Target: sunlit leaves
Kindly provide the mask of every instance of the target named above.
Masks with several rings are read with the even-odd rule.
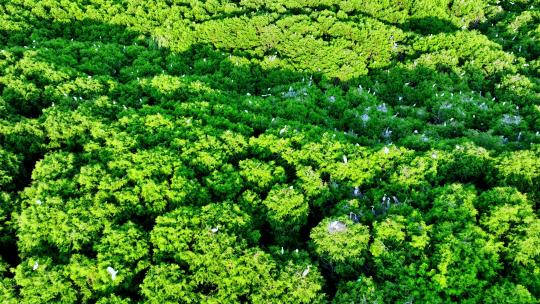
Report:
[[[276,186],[269,192],[267,198],[262,202],[267,209],[267,217],[277,239],[279,243],[293,242],[294,235],[298,234],[301,228],[307,221],[309,211],[309,207],[308,203],[305,199],[304,195],[297,190],[293,186],[287,187],[282,187]]]
[[[333,270],[339,274],[347,276],[355,273],[364,263],[370,239],[370,235],[368,227],[354,222],[348,218],[341,217],[339,218],[327,218],[322,221],[312,230],[310,235],[313,242],[314,249],[324,262],[331,264]]]

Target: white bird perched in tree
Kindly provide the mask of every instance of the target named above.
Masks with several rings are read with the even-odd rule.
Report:
[[[302,272],[302,277],[305,277],[309,274],[311,265],[308,265],[306,269]]]
[[[218,227],[214,227],[216,228],[212,228],[211,231],[213,233],[219,232],[218,231]]]
[[[344,154],[343,156],[343,160],[344,164],[347,164],[348,162],[348,160],[346,156]]]
[[[353,191],[353,195],[356,197],[362,196],[361,195],[361,191],[360,193],[359,187],[355,187]]]
[[[364,114],[361,116],[361,120],[365,123],[368,121],[369,121],[370,118],[368,114]]]
[[[34,271],[38,269],[39,265],[40,264],[36,261],[33,266],[32,270]]]
[[[38,205],[42,205],[42,201],[38,199],[37,201],[36,199],[36,204]]]
[[[384,149],[384,153],[387,154],[389,153],[389,148],[385,146]]]
[[[388,129],[390,128],[386,128],[384,132],[383,133],[383,137],[388,138],[391,136],[392,132],[392,131]]]
[[[114,281],[116,278],[116,274],[117,276],[118,271],[117,271],[111,267],[109,267],[111,266],[107,267],[107,272],[111,275],[111,279]]]
[[[284,249],[285,248],[281,247],[281,255],[285,254],[284,253]]]
[[[340,232],[345,231],[347,227],[346,227],[345,223],[338,221],[333,221],[329,223],[328,228],[328,232],[331,233]]]

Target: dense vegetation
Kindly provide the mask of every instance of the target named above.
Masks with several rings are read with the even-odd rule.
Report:
[[[540,291],[540,0],[447,0],[239,0],[0,0],[0,298],[2,303],[252,303],[538,303]]]

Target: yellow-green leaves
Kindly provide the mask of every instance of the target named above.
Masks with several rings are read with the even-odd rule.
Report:
[[[370,239],[370,235],[368,227],[358,223],[353,222],[350,218],[342,217],[337,218],[327,218],[322,221],[311,231],[310,236],[312,240],[315,252],[321,257],[322,261],[331,265],[335,272],[341,275],[348,276],[358,272],[364,264]]]
[[[277,241],[281,244],[285,243],[294,244],[294,239],[298,234],[302,226],[306,224],[309,211],[309,206],[303,194],[294,188],[294,186],[275,186],[268,194],[263,204],[266,208],[267,219],[271,226]]]

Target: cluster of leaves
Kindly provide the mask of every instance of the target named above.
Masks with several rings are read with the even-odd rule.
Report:
[[[540,37],[540,3],[536,0],[494,1],[412,1],[286,0],[198,1],[0,0],[0,299],[6,303],[228,303],[232,302],[277,303],[397,303],[401,302],[536,303],[540,298]]]

